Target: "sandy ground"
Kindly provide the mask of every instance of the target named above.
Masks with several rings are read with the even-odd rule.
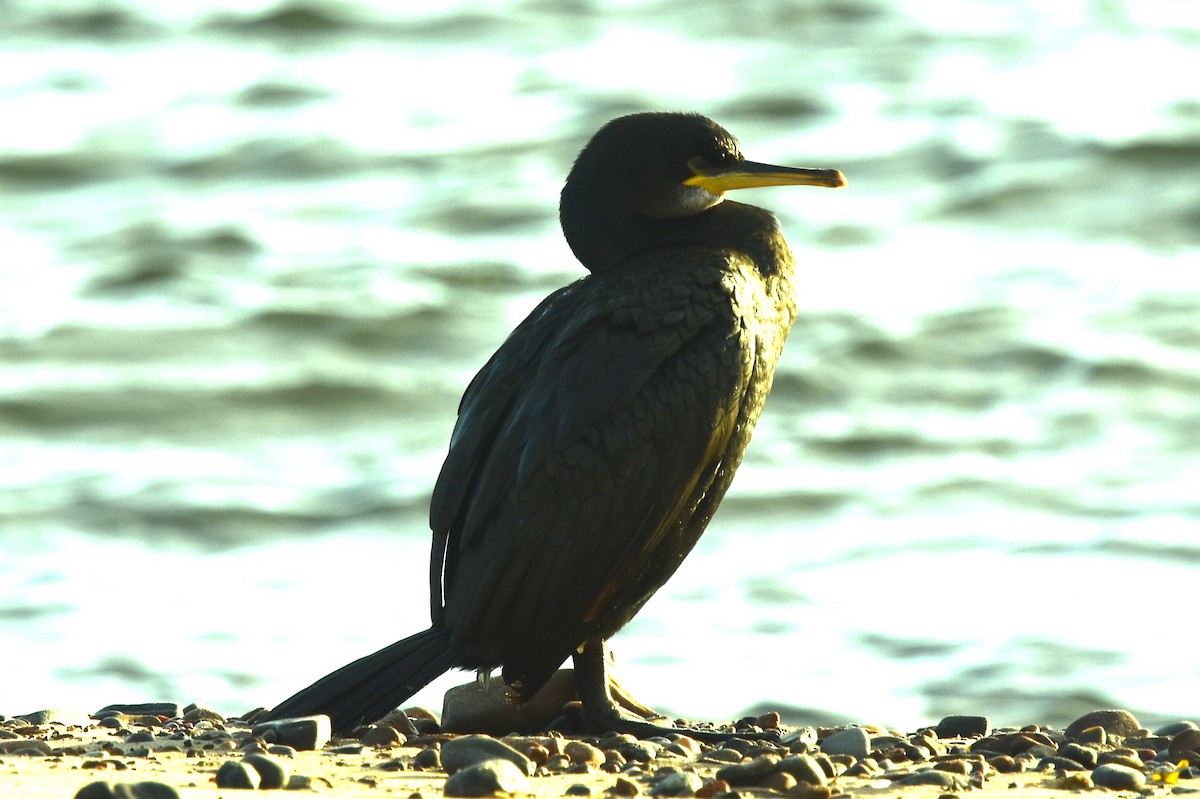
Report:
[[[123,729],[53,723],[32,727],[10,719],[0,729],[0,797],[21,797],[25,799],[70,799],[84,786],[94,782],[126,783],[153,782],[171,786],[183,798],[243,795],[243,790],[216,787],[216,773],[225,761],[240,760],[249,728],[232,724],[189,725],[175,722],[156,728],[154,742],[128,742],[131,733],[154,725],[132,723]],[[293,773],[307,778],[306,784],[290,793],[314,792],[335,797],[375,797],[389,795],[413,799],[440,799],[447,776],[443,771],[414,771],[411,760],[425,748],[420,746],[369,747],[351,739],[337,739],[315,751],[300,751],[286,759]],[[898,786],[885,777],[838,777],[822,790],[803,785],[781,792],[759,787],[735,789],[742,797],[808,799],[844,796],[869,797],[939,797],[969,794],[979,799],[1050,796],[1060,797],[1090,787],[1085,772],[1069,777],[1051,772],[1000,773],[989,766],[981,755],[964,752],[971,742],[963,739],[959,748],[974,774],[972,787]],[[643,797],[651,792],[655,772],[666,766],[694,771],[708,784],[722,764],[662,755],[626,777],[621,791],[617,774],[598,771],[536,775],[530,778],[528,796],[563,796],[571,786],[587,786],[591,796],[607,799],[634,795],[631,782]],[[1182,780],[1175,786],[1149,780],[1140,795],[1147,796],[1200,792],[1199,781]],[[931,766],[927,763],[899,763],[890,774]],[[535,738],[514,739],[518,748]]]

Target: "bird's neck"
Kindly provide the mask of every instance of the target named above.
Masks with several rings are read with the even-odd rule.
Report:
[[[677,246],[699,246],[732,250],[748,256],[757,266],[764,277],[790,273],[793,262],[791,253],[780,231],[774,214],[757,207],[726,200],[700,214],[682,217],[664,218],[633,214],[624,216],[603,218],[588,225],[573,227],[564,215],[564,232],[573,251],[584,266],[593,273],[607,271],[632,256],[653,249]]]

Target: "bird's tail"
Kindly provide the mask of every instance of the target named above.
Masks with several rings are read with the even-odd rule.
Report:
[[[457,664],[447,631],[436,626],[397,642],[334,671],[285,700],[264,716],[263,721],[319,714],[330,716],[334,733],[347,733],[364,723],[376,721],[437,677]]]

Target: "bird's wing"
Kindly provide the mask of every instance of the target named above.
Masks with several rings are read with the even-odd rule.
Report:
[[[446,617],[453,633],[483,649],[517,646],[540,635],[565,639],[622,603],[634,611],[674,570],[700,533],[682,529],[719,473],[739,425],[742,400],[753,370],[754,338],[731,306],[729,268],[723,263],[710,270],[685,270],[675,279],[646,279],[635,272],[588,277],[550,297],[515,331],[470,385],[430,507],[434,532],[446,531],[445,567]]]

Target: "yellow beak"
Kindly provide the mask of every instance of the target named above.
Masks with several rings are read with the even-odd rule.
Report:
[[[685,185],[701,187],[710,193],[718,196],[729,190],[771,186],[804,185],[834,188],[844,187],[848,183],[840,171],[833,169],[814,169],[777,166],[742,160],[730,169],[699,172],[684,181]]]

